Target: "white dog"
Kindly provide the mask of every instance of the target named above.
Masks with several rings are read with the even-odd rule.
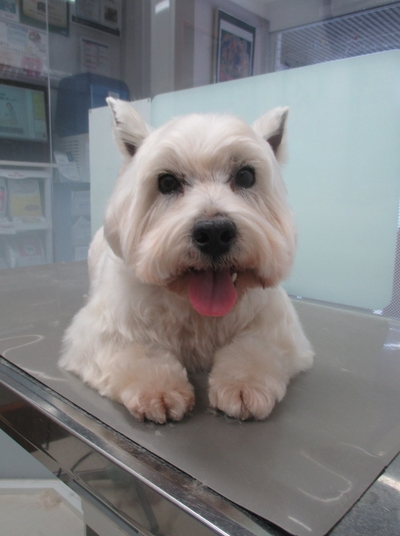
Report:
[[[89,251],[90,294],[87,303],[76,315],[66,333],[60,366],[76,374],[102,394],[124,404],[135,417],[162,423],[169,419],[180,420],[194,406],[194,392],[186,371],[209,371],[209,401],[211,406],[239,419],[264,419],[284,396],[289,379],[312,366],[313,352],[289,299],[278,283],[289,274],[295,250],[295,229],[278,163],[284,158],[284,136],[288,108],[276,108],[258,120],[251,128],[238,118],[222,115],[191,115],[175,119],[153,132],[129,104],[109,98],[108,102],[113,112],[115,137],[125,157],[125,162],[107,209],[104,226],[95,236]]]

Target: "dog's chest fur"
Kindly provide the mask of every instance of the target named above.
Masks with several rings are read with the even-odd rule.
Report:
[[[257,322],[257,314],[267,299],[267,292],[260,289],[254,289],[237,304],[229,317],[216,318],[200,316],[192,307],[189,302],[164,288],[143,285],[133,278],[131,282],[134,288],[132,295],[136,297],[131,301],[129,314],[123,316],[129,321],[124,327],[125,337],[147,347],[155,346],[164,348],[176,356],[189,371],[210,370],[213,364],[213,359],[216,351],[232,342],[234,338],[248,328],[250,324],[254,327]],[[126,331],[130,332],[130,336],[126,337]]]
[[[161,298],[158,304],[147,309],[146,314],[140,317],[135,316],[135,336],[140,338],[142,343],[147,346],[154,344],[163,346],[176,356],[189,371],[210,370],[213,364],[213,359],[216,351],[232,342],[235,336],[242,332],[253,318],[249,316],[244,320],[238,315],[232,314],[228,322],[226,318],[212,318],[202,317],[192,309],[188,303],[184,303],[182,299],[172,295],[168,290],[164,290],[165,295]],[[175,307],[175,301],[179,301],[179,307]],[[237,304],[240,309],[242,304]]]

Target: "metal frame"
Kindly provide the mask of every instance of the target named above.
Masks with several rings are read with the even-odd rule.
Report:
[[[284,534],[261,520],[253,520],[250,515],[155,456],[65,400],[0,356],[0,392],[2,400],[8,401],[0,407],[0,427],[75,491],[104,508],[106,513],[126,531],[133,528],[144,534],[159,535],[170,534],[170,520],[180,516],[187,516],[186,524],[191,527],[190,534],[215,534],[227,536],[270,536]],[[137,507],[124,510],[114,503],[112,496],[117,492],[129,493]],[[68,442],[69,461],[57,454],[60,441]],[[38,436],[38,426],[42,432],[42,440]],[[103,487],[106,480],[108,484],[106,494]]]
[[[127,533],[160,536],[175,535],[170,521],[180,519],[188,528],[186,534],[232,536],[286,536],[286,532],[240,508],[128,439],[62,397],[0,356],[0,426],[3,430],[82,497]],[[400,455],[398,455],[360,500],[329,534],[333,536],[373,536],[383,527],[392,536],[400,535],[398,520],[400,516]],[[118,499],[118,495],[130,499],[123,504]],[[62,455],[59,446],[64,443],[65,447]]]

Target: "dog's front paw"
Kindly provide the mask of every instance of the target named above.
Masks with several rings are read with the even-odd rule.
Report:
[[[253,380],[227,378],[216,378],[210,377],[209,398],[211,407],[222,411],[229,416],[238,419],[245,420],[253,418],[257,420],[265,419],[271,412],[276,402],[282,399],[286,391],[286,385],[270,377],[266,378],[262,381],[257,382]]]
[[[122,402],[134,417],[140,421],[147,420],[162,424],[169,420],[178,421],[182,419],[187,412],[193,409],[194,403],[194,392],[193,388],[189,382],[179,381],[173,386],[149,384],[144,386],[132,385],[125,389],[120,397]]]

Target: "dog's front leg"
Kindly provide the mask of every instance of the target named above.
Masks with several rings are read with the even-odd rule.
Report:
[[[285,395],[287,385],[293,372],[293,355],[287,350],[255,336],[248,335],[234,340],[234,342],[216,352],[214,365],[209,378],[209,400],[212,407],[221,410],[229,416],[245,420],[252,418],[259,420],[266,418],[271,412],[276,402],[280,401]]]
[[[125,348],[117,357],[115,364],[119,369],[117,373],[115,369],[110,377],[110,396],[125,405],[132,415],[140,421],[145,419],[159,423],[164,423],[168,420],[180,421],[185,414],[194,407],[194,389],[188,380],[186,370],[174,356],[166,350],[138,347],[136,344],[134,348]]]

